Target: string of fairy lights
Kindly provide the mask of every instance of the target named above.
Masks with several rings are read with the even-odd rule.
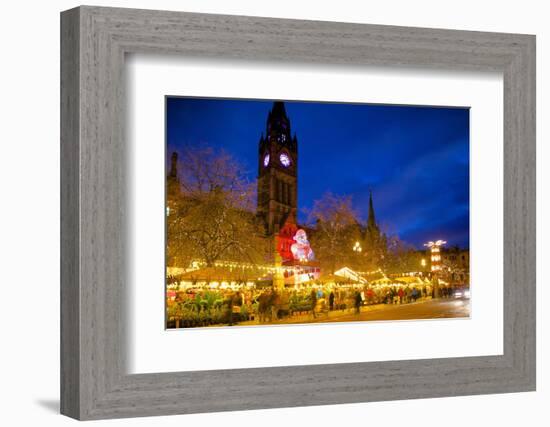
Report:
[[[248,270],[252,272],[255,271],[271,274],[283,273],[286,271],[294,271],[305,268],[305,269],[316,268],[314,265],[307,265],[307,261],[303,262],[302,265],[287,265],[289,266],[282,265],[278,266],[268,265],[263,265],[250,263],[231,261],[217,261],[213,263],[212,267],[217,268],[227,269],[231,272],[234,270],[240,270],[244,271]],[[192,262],[190,268],[186,269],[181,268],[176,270],[183,272],[192,272],[208,266],[206,262],[197,260]],[[366,275],[381,274],[385,276],[384,272],[379,268],[371,271],[361,271],[355,273],[362,275]]]
[[[318,265],[312,263],[308,265],[308,261],[304,260],[298,265],[266,265],[234,261],[219,260],[210,265],[203,261],[196,260],[191,263],[189,268],[168,268],[168,272],[172,272],[176,276],[188,273],[199,272],[204,269],[210,267],[228,271],[232,273],[239,271],[243,273],[247,280],[239,280],[240,284],[232,280],[217,281],[191,280],[195,286],[198,282],[208,282],[209,287],[214,288],[220,287],[224,288],[244,285],[248,287],[252,287],[256,284],[249,279],[253,276],[257,276],[258,281],[270,275],[275,276],[306,275],[314,271],[319,272]],[[352,278],[359,282],[366,282],[365,277],[376,275],[381,275],[383,280],[386,285],[391,285],[391,281],[380,267],[370,271],[354,271],[345,267],[334,275],[349,279]],[[423,245],[429,248],[431,255],[431,269],[432,273],[436,273],[442,270],[441,257],[441,247],[448,242],[442,240],[438,240],[429,242]],[[361,250],[360,246],[355,245],[353,249],[357,252]],[[179,286],[175,284],[168,284],[168,287]],[[423,258],[421,266],[425,266],[425,261]],[[294,287],[301,286],[301,283],[296,283]],[[402,284],[398,280],[394,285]]]

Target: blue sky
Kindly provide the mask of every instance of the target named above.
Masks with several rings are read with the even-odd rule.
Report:
[[[285,107],[298,142],[298,220],[305,221],[308,208],[327,191],[343,195],[350,195],[361,219],[366,220],[369,189],[372,190],[377,220],[382,229],[419,248],[427,241],[442,238],[450,244],[469,248],[469,108],[456,108],[329,103],[285,101]],[[212,99],[168,97],[166,115],[167,156],[185,146],[207,145],[217,149],[223,149],[238,159],[249,179],[256,180],[258,144],[261,133],[265,131],[267,115],[272,106],[272,101]]]

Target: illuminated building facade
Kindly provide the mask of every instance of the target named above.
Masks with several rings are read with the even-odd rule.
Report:
[[[465,284],[469,283],[469,274],[470,268],[469,261],[470,257],[468,249],[461,249],[457,247],[450,248],[441,250],[441,261],[443,266],[443,270],[445,271],[447,280],[451,283],[460,284]]]

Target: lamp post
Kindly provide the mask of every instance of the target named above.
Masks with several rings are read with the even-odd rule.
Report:
[[[434,298],[439,298],[439,281],[438,274],[441,270],[441,254],[440,247],[448,242],[441,240],[436,241],[430,241],[423,246],[430,248],[431,256],[431,266],[432,278],[434,289]]]

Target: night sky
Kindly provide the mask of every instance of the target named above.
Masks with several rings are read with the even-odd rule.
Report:
[[[421,249],[428,240],[445,239],[449,246],[469,247],[469,110],[465,108],[452,108],[351,104],[313,103],[288,101],[285,106],[291,125],[292,133],[298,135],[298,221],[306,222],[308,208],[327,191],[342,195],[350,195],[361,220],[367,220],[369,189],[372,190],[376,218],[381,230]],[[185,146],[209,146],[223,149],[234,156],[244,168],[250,180],[256,180],[258,163],[257,155],[260,136],[265,130],[267,115],[272,106],[272,101],[181,98],[169,97],[167,101],[167,156]]]

